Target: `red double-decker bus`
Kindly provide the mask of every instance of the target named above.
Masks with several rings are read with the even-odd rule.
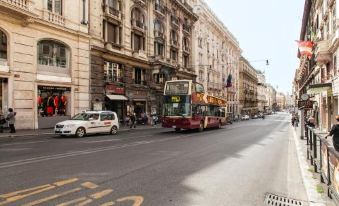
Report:
[[[197,129],[202,132],[206,128],[212,128],[214,127],[219,128],[227,123],[225,110],[226,104],[226,100],[212,96],[206,94],[202,85],[198,83],[195,83],[190,80],[175,80],[165,82],[162,126],[165,128],[173,128],[177,131],[184,129]]]

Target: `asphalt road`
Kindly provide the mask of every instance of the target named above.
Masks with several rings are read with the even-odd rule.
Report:
[[[126,131],[114,136],[107,135],[82,138],[58,138],[52,137],[22,138],[8,142],[0,142],[0,205],[77,205],[152,206],[215,206],[264,205],[265,194],[271,193],[301,200],[307,200],[301,179],[292,132],[289,121],[290,117],[286,114],[276,114],[268,117],[264,120],[251,120],[228,125],[222,129],[208,130],[201,133],[195,132],[184,132],[178,133],[165,129],[154,129]]]

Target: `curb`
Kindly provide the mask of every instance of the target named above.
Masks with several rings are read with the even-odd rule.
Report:
[[[292,128],[294,139],[295,144],[297,152],[297,158],[298,160],[302,178],[306,192],[308,198],[309,206],[326,206],[326,203],[321,196],[321,194],[317,193],[315,188],[318,183],[317,181],[313,179],[313,175],[309,172],[308,171],[309,166],[307,163],[307,161],[305,156],[300,145],[296,131],[294,128]]]
[[[32,134],[34,133],[17,134],[12,134],[8,133],[8,135],[0,135],[0,139],[5,138],[13,138],[26,137],[30,137],[47,136],[52,136],[56,134],[53,132],[49,132],[47,133],[38,133]],[[163,127],[144,127],[146,128],[140,127],[136,127],[138,128],[129,129],[131,128],[125,128],[118,130],[122,132],[137,130],[143,130],[156,129],[160,129]]]

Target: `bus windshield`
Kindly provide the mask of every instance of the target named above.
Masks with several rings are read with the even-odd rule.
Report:
[[[165,95],[173,95],[171,94],[180,95],[187,95],[189,92],[189,85],[190,85],[188,81],[179,81],[175,82],[167,82],[165,90]]]
[[[187,103],[165,103],[163,109],[164,107],[164,116],[190,116],[191,114],[191,104]]]

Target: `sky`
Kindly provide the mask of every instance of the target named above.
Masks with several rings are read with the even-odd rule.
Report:
[[[265,72],[266,78],[266,82],[272,84],[278,91],[291,93],[292,89],[292,82],[295,74],[295,70],[298,66],[297,47],[295,40],[299,40],[303,13],[304,0],[205,0],[209,6],[230,31],[237,39],[243,52],[242,55],[249,60],[253,67]],[[255,60],[263,60],[268,59],[270,64],[267,67],[265,61],[260,61],[256,62]]]

